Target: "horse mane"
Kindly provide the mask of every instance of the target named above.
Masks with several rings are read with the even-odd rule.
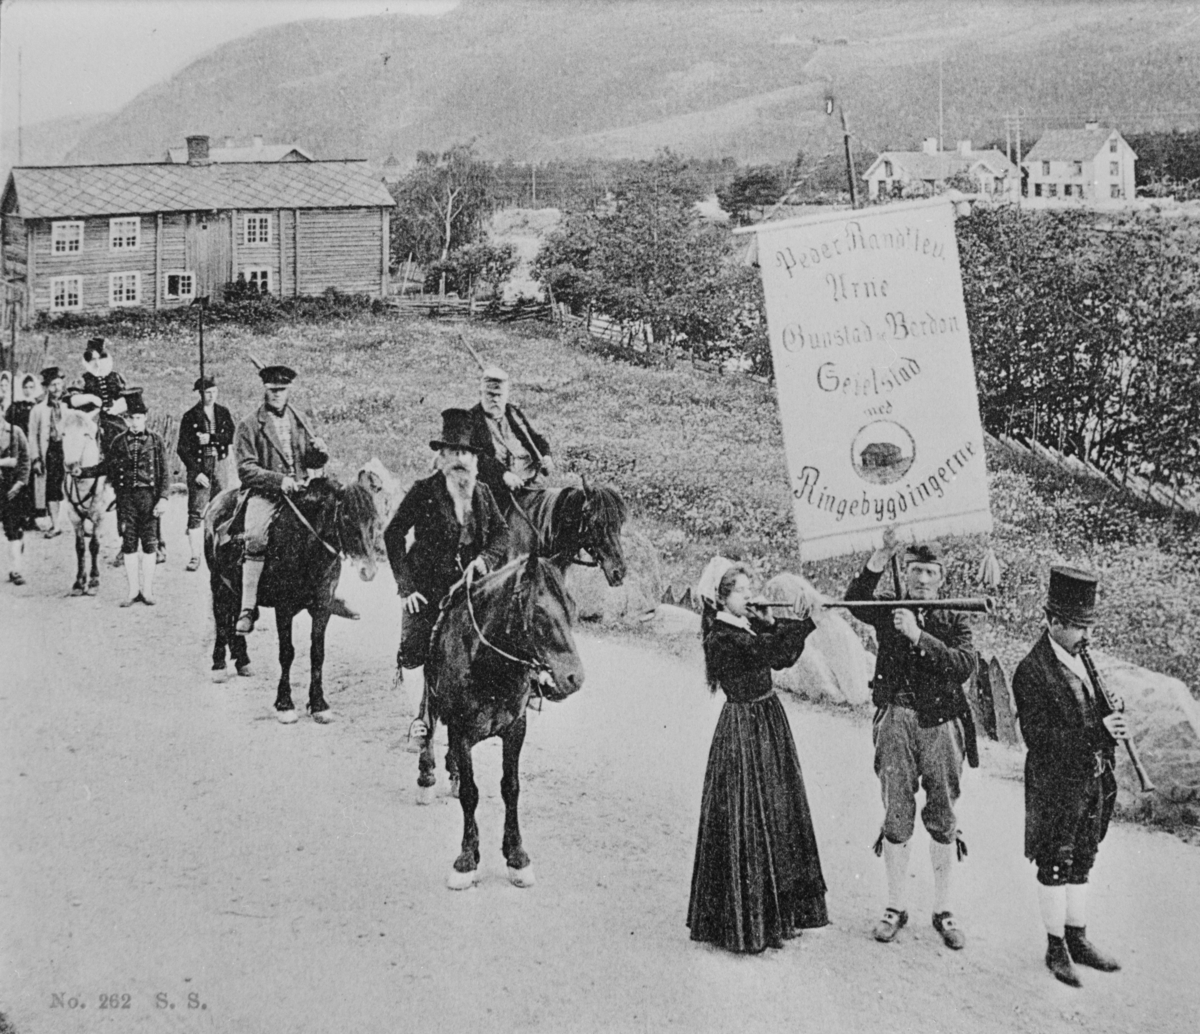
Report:
[[[593,521],[618,528],[624,524],[628,515],[626,503],[616,490],[606,485],[592,485],[585,488],[569,486],[563,488],[555,505],[555,516],[565,522],[569,520],[578,521],[586,502],[592,515]]]
[[[360,528],[367,527],[373,530],[379,515],[370,491],[356,482],[346,485],[341,484],[334,476],[324,476],[312,479],[308,482],[300,499],[300,507],[304,509],[310,506],[323,517],[327,506],[332,502],[339,502],[343,508],[339,519],[342,542],[354,542],[361,536]],[[366,535],[363,545],[370,549],[373,535]]]

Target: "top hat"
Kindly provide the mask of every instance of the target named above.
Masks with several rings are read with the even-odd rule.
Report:
[[[216,387],[216,383],[213,377],[207,376],[196,379],[193,385],[193,390],[197,392]]]
[[[942,549],[940,543],[933,541],[924,543],[909,545],[906,550],[905,563],[935,564],[942,565]]]
[[[1052,566],[1050,576],[1046,610],[1048,614],[1067,624],[1086,626],[1095,623],[1096,594],[1099,577],[1093,573],[1065,566]]]
[[[273,365],[260,368],[259,375],[265,385],[289,385],[296,379],[297,375],[293,369],[283,365]]]
[[[484,382],[490,382],[498,384],[509,382],[509,377],[508,373],[498,366],[493,365],[483,369],[481,377]]]
[[[43,386],[47,386],[55,380],[63,376],[58,366],[49,366],[42,369],[40,372],[41,379]]]
[[[142,414],[143,415],[148,413],[148,409],[143,396],[143,392],[141,388],[125,390],[122,394],[126,401],[126,416]]]
[[[101,337],[97,337],[89,340],[83,355],[84,361],[90,361],[94,358],[106,356],[107,354],[105,339]]]
[[[472,414],[467,410],[452,408],[442,411],[442,433],[439,439],[430,440],[430,447],[435,450],[445,448],[466,450],[478,453],[478,447],[472,443]]]

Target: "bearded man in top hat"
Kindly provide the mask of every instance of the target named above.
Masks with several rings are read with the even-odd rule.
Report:
[[[165,509],[169,488],[169,475],[165,444],[161,436],[146,427],[148,409],[140,390],[127,392],[124,398],[127,430],[116,436],[106,448],[100,463],[90,467],[75,469],[76,477],[93,478],[106,475],[116,491],[118,522],[122,538],[122,555],[128,583],[129,596],[120,606],[127,607],[139,601],[149,606],[157,603],[153,593],[153,577],[156,565],[158,521]],[[141,549],[139,578],[139,544]]]
[[[901,545],[895,527],[885,530],[882,547],[874,552],[846,592],[847,600],[871,600],[883,572],[897,553],[906,551],[903,593],[915,606],[863,615],[861,619],[874,627],[879,642],[873,682],[875,770],[880,781],[885,818],[875,849],[885,860],[889,903],[873,931],[876,941],[891,942],[908,920],[905,902],[918,787],[924,787],[926,800],[920,816],[930,837],[930,853],[934,879],[933,925],[947,946],[958,951],[965,946],[965,936],[950,909],[953,864],[961,847],[954,808],[959,795],[963,759],[978,768],[975,728],[963,687],[978,662],[969,626],[960,612],[921,610],[919,601],[936,599],[945,580],[939,544]]]
[[[415,483],[401,502],[384,533],[384,544],[403,603],[404,613],[397,662],[397,679],[402,681],[404,669],[424,666],[440,602],[471,567],[481,574],[501,566],[507,558],[508,527],[487,485],[480,479],[478,449],[472,438],[470,412],[459,409],[448,409],[442,412],[442,435],[429,443],[438,453],[438,472]],[[405,548],[409,530],[415,534],[410,548]]]
[[[30,415],[29,443],[35,480],[35,505],[37,512],[49,516],[49,526],[44,532],[45,538],[52,538],[62,533],[57,522],[63,494],[64,463],[63,458],[62,423],[65,409],[64,390],[65,380],[59,366],[48,366],[41,371],[41,379],[45,392],[44,396],[33,408]]]
[[[535,430],[519,407],[509,402],[510,382],[508,373],[496,366],[489,366],[481,374],[481,401],[470,410],[472,444],[479,457],[479,478],[487,485],[504,515],[511,513],[513,497],[521,504],[526,491],[540,487],[542,475],[548,476],[552,469],[552,460],[548,441]]]
[[[184,464],[187,474],[188,502],[187,532],[192,554],[186,568],[187,572],[198,570],[203,549],[202,517],[209,499],[227,488],[224,463],[233,443],[235,428],[230,411],[217,403],[218,388],[213,377],[203,377],[196,380],[192,388],[199,394],[199,401],[182,415],[179,428],[177,453]]]
[[[1056,978],[1072,987],[1082,986],[1073,963],[1108,972],[1120,969],[1117,961],[1096,948],[1086,937],[1086,890],[1090,872],[1112,815],[1118,789],[1113,771],[1116,741],[1128,738],[1128,726],[1119,700],[1114,700],[1115,712],[1095,682],[1086,644],[1095,621],[1097,575],[1069,567],[1054,566],[1050,573],[1045,632],[1015,671],[1012,688],[1021,730],[1027,746],[1025,773],[1025,856],[1036,864],[1040,911],[1049,938],[1045,963]]]

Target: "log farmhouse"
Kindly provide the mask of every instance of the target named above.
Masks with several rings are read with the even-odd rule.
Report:
[[[0,198],[3,245],[0,252],[8,305],[23,326],[37,314],[94,313],[125,306],[164,308],[185,305],[201,295],[220,301],[228,284],[243,280],[252,290],[284,296],[319,295],[328,289],[384,297],[388,291],[391,194],[362,161],[292,161],[221,163],[209,161],[207,136],[188,137],[188,162],[13,168]]]

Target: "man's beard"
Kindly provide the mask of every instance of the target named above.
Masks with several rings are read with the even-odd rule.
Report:
[[[476,473],[463,466],[455,464],[445,470],[447,487],[451,495],[456,501],[464,506],[469,505],[472,499],[477,477]]]

